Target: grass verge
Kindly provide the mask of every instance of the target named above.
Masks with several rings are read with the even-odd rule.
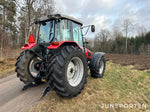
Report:
[[[0,60],[0,78],[2,78],[12,74],[12,72],[13,74],[15,70],[15,66],[16,58],[9,58],[6,60]]]
[[[12,49],[12,50],[7,53],[7,54],[3,52],[0,52],[0,78],[2,78],[15,73],[15,67],[16,59],[19,55],[22,50],[18,49]]]
[[[57,95],[54,91],[50,92],[46,97],[48,99],[39,104],[31,107],[27,112],[98,112],[102,111],[106,112],[110,111],[111,112],[121,112],[119,111],[126,112],[130,112],[145,111],[149,112],[150,110],[150,94],[149,96],[150,90],[150,74],[147,73],[142,71],[132,70],[128,66],[124,67],[120,66],[121,65],[110,63],[112,62],[107,62],[106,71],[104,77],[101,79],[94,79],[89,76],[87,79],[87,83],[85,86],[85,88],[77,97],[70,99],[63,98]],[[110,106],[110,104],[114,105],[114,107]],[[103,105],[105,105],[104,109]]]

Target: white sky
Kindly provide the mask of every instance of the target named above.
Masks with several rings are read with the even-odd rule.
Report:
[[[55,6],[59,13],[65,14],[76,17],[77,18],[81,20],[84,24],[84,25],[93,24],[96,26],[96,34],[101,29],[105,29],[112,30],[113,27],[117,25],[120,28],[122,23],[121,23],[123,19],[128,18],[132,20],[134,24],[138,24],[140,26],[144,26],[149,32],[150,28],[150,0],[55,0]]]

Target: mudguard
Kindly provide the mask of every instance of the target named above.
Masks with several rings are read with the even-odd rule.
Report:
[[[92,58],[92,55],[91,51],[86,48],[85,49],[85,55],[88,59]]]
[[[72,41],[60,41],[58,42],[52,42],[50,46],[47,47],[47,49],[56,49],[63,45],[70,45],[79,46],[77,47],[81,48],[76,42]]]
[[[24,44],[23,47],[21,47],[22,50],[29,49],[30,49],[38,44],[36,43],[31,43],[27,44]]]
[[[28,41],[29,43],[28,44],[24,44],[22,48],[21,49],[23,50],[27,49],[31,49],[33,47],[37,45],[37,43],[35,43],[35,39],[33,35],[34,34],[30,34]]]

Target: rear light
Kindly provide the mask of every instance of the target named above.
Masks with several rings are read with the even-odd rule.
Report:
[[[23,44],[23,47],[28,47],[28,44]]]
[[[59,45],[59,42],[52,42],[51,45]]]

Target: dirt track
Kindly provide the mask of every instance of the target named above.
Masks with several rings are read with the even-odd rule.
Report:
[[[150,72],[150,56],[136,55],[130,55],[116,54],[105,54],[107,62],[108,60],[112,60],[113,63],[115,63],[123,65],[123,66],[132,65],[134,66],[134,69],[141,70],[146,70],[149,74]]]
[[[40,102],[41,101],[43,101],[46,97],[44,99],[40,100],[40,96],[42,93],[42,92],[46,85],[41,85],[37,87],[33,87],[28,89],[24,91],[22,91],[22,88],[24,84],[21,82],[19,80],[16,76],[17,75],[12,75],[5,78],[1,79],[0,80],[0,112],[23,112],[27,109],[31,107],[33,105]]]

